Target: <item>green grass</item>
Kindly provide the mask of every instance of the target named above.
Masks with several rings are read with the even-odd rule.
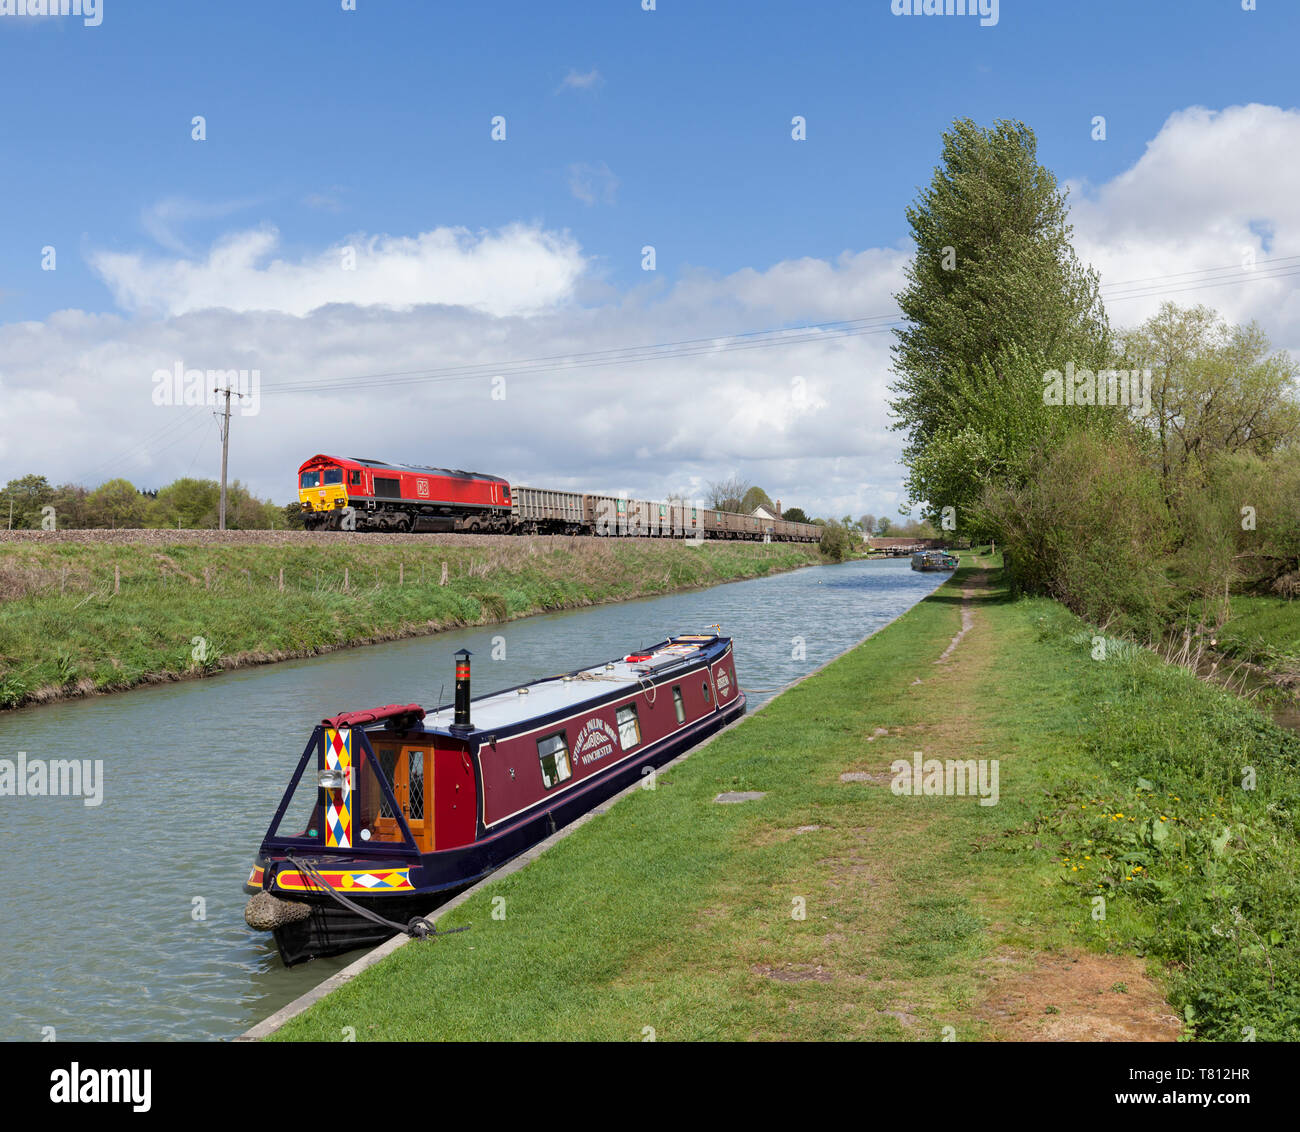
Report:
[[[1300,601],[1264,596],[1239,596],[1232,599],[1232,616],[1217,637],[1217,649],[1227,655],[1256,664],[1271,671],[1300,675]]]
[[[240,664],[308,655],[344,646],[514,618],[538,612],[620,600],[769,574],[819,561],[815,548],[783,544],[709,544],[695,549],[672,541],[520,538],[489,545],[275,545],[5,543],[0,554],[0,708],[55,699],[71,694],[120,690],[153,680],[208,674]],[[447,564],[448,584],[441,585],[442,565]]]
[[[337,1040],[351,1026],[360,1040],[494,1039],[643,1040],[652,1028],[657,1039],[937,1039],[948,1025],[963,1039],[991,1037],[994,1024],[979,1010],[993,955],[1078,950],[1145,956],[1194,1037],[1236,1040],[1249,1025],[1260,1040],[1300,1038],[1300,865],[1295,814],[1300,813],[1300,741],[1226,693],[1133,648],[1113,647],[1095,661],[1093,631],[1046,599],[1013,601],[998,587],[976,599],[977,623],[943,667],[932,663],[958,628],[965,570],[904,617],[774,703],[562,842],[524,870],[502,879],[441,919],[440,927],[472,924],[471,931],[403,948],[284,1026],[279,1040]],[[998,758],[1000,804],[984,808],[971,798],[897,797],[887,787],[889,762],[918,750],[928,757]],[[743,805],[713,805],[718,791],[767,790],[767,798]],[[841,782],[846,770],[885,771],[884,784]],[[1255,790],[1240,788],[1242,765],[1256,767]],[[1094,919],[1095,896],[1105,896],[1106,919]]]

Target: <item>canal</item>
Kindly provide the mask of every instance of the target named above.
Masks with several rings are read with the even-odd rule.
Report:
[[[283,969],[270,937],[244,925],[242,881],[312,726],[326,715],[393,702],[432,705],[450,699],[454,652],[463,646],[473,652],[475,695],[606,659],[675,634],[718,625],[736,640],[737,673],[743,688],[776,689],[805,674],[904,612],[948,575],[912,572],[906,559],[845,563],[649,599],[528,618],[509,624],[452,632],[228,673],[220,677],[0,714],[0,758],[104,760],[103,793],[99,806],[74,797],[4,797],[0,802],[4,886],[0,896],[0,948],[7,957],[0,980],[0,1036],[7,1040],[229,1039],[355,959],[360,952]],[[772,694],[752,692],[751,709]]]

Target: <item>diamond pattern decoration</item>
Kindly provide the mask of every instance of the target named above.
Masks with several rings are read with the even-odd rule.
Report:
[[[352,833],[352,769],[351,730],[325,728],[325,763],[327,769],[341,771],[344,784],[339,790],[327,790],[326,822],[325,839],[327,847],[350,848]]]

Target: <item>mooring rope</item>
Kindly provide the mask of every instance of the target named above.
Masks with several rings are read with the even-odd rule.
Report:
[[[454,934],[468,929],[470,925],[441,931],[429,920],[420,916],[412,917],[405,925],[388,919],[346,898],[329,884],[313,865],[289,856],[289,863],[336,901],[353,912],[377,924],[390,928],[395,932],[421,939],[434,935]]]

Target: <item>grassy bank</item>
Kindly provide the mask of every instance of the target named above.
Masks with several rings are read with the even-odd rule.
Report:
[[[1300,601],[1268,596],[1240,596],[1232,598],[1232,616],[1217,637],[1217,650],[1226,655],[1249,662],[1278,675],[1300,678]]]
[[[774,573],[819,561],[815,547],[734,543],[692,547],[671,541],[546,538],[423,541],[417,536],[390,542],[308,539],[271,545],[167,543],[164,532],[148,532],[161,538],[146,542],[7,542],[0,546],[0,708],[128,688],[147,682],[215,673],[223,669],[554,610],[646,596]]]
[[[360,1039],[645,1039],[898,1039],[1063,1037],[1242,1039],[1247,1028],[1260,1040],[1300,1038],[1300,870],[1295,814],[1300,813],[1300,741],[1226,693],[1141,651],[1108,642],[1102,660],[1092,630],[1046,599],[1011,602],[995,576],[968,569],[886,629],[606,814],[444,917],[439,926],[473,925],[468,932],[405,947],[289,1023],[278,1038],[336,1040],[349,1025]],[[983,807],[973,797],[899,796],[890,791],[892,760],[923,757],[999,759],[999,801]],[[720,790],[766,790],[764,799],[737,806],[712,803]],[[1242,790],[1243,765],[1254,768],[1253,790]]]

